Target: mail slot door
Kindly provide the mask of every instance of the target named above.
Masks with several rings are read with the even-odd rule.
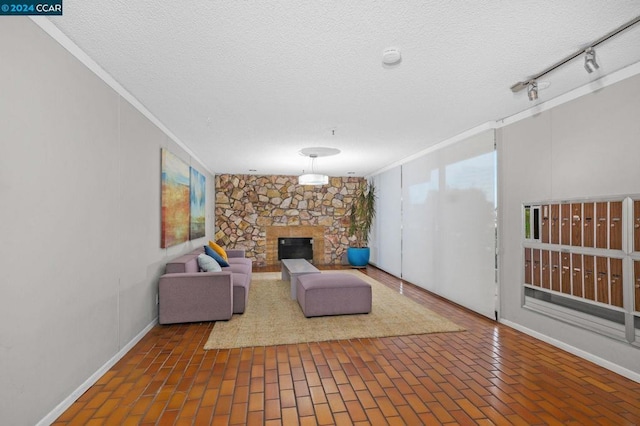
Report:
[[[541,272],[542,276],[541,285],[543,288],[550,289],[550,255],[548,250],[542,250],[541,255],[542,258],[541,263]]]
[[[622,202],[609,202],[609,248],[613,249],[622,250]]]
[[[588,255],[583,255],[583,274],[584,296],[587,299],[595,301],[595,267],[594,256]]]
[[[582,203],[575,203],[571,205],[571,246],[582,246]]]
[[[541,243],[549,243],[550,241],[549,232],[550,234],[550,209],[549,205],[542,205],[541,208]]]
[[[540,251],[539,249],[533,249],[533,270],[532,268],[533,277],[532,282],[533,280],[533,285],[538,286],[540,286],[540,279],[541,267],[540,263],[541,258]]]
[[[614,258],[610,258],[610,283],[611,301],[611,305],[623,307],[623,294],[622,263],[622,259]]]
[[[530,248],[525,248],[524,251],[524,282],[527,284],[532,284],[532,249]]]
[[[608,261],[608,257],[596,256],[596,300],[602,303],[609,304],[609,280]]]
[[[634,260],[634,280],[635,300],[635,311],[640,312],[640,261],[636,260],[635,262]]]
[[[551,289],[555,291],[561,291],[560,280],[560,253],[556,251],[551,251]]]
[[[579,297],[583,297],[583,282],[582,259],[582,255],[573,253],[572,256],[572,295]]]
[[[583,245],[585,247],[594,247],[594,232],[595,212],[593,203],[584,203],[583,206]]]
[[[560,208],[558,204],[553,204],[550,206],[551,216],[551,221],[550,225],[551,235],[550,239],[552,244],[560,244]]]
[[[562,252],[560,255],[561,261],[561,291],[566,294],[572,294],[571,285],[571,254]]]
[[[596,248],[607,248],[607,242],[608,220],[608,203],[604,202],[596,203],[596,223],[595,227],[596,231]]]
[[[633,225],[634,231],[634,251],[640,251],[640,200],[636,200],[634,203],[634,221]],[[636,310],[640,311],[640,307]]]
[[[561,245],[571,245],[571,204],[561,204],[561,232],[560,230],[561,236]]]

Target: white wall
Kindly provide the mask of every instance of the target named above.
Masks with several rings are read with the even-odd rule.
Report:
[[[543,200],[636,194],[640,193],[640,76],[635,76],[529,118],[504,127],[497,132],[499,159],[499,222],[501,249],[500,270],[501,317],[504,321],[571,349],[580,354],[629,376],[629,372],[640,374],[640,350],[629,345],[522,308],[522,274],[523,262],[521,234],[522,203]]]
[[[30,20],[15,17],[2,20],[0,27],[0,80],[3,86],[0,101],[0,268],[3,272],[0,284],[0,424],[35,424],[49,413],[157,318],[156,296],[158,279],[167,260],[205,242],[207,238],[160,250],[160,149],[164,146],[207,175],[208,199],[207,237],[213,235],[213,177],[164,133]]]

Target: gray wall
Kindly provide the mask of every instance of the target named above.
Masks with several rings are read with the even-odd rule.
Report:
[[[640,350],[629,345],[552,319],[521,307],[523,262],[521,234],[522,203],[543,200],[636,194],[640,193],[640,76],[636,76],[498,130],[499,202],[501,255],[500,260],[500,294],[502,319],[572,347],[588,357],[598,357],[615,370],[619,367],[640,375]]]
[[[0,263],[0,424],[24,425],[37,423],[157,319],[157,280],[167,260],[206,242],[213,233],[214,180],[210,174],[149,120],[27,18],[2,19],[0,27],[0,144]],[[207,176],[207,237],[167,249],[160,249],[160,147],[167,148]]]

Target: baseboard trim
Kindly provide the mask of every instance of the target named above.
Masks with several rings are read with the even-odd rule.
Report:
[[[521,325],[501,318],[500,323],[508,326],[566,351],[581,358],[592,362],[600,366],[636,382],[640,383],[640,374],[592,354],[583,350],[567,344],[551,337],[530,329]]]
[[[35,425],[40,426],[47,426],[51,424],[79,398],[83,394],[93,385],[112,367],[144,337],[158,322],[157,317],[149,324],[108,361],[95,372],[83,383]]]

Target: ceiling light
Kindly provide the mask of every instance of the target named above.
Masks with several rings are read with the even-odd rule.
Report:
[[[299,176],[298,181],[299,185],[314,185],[318,186],[328,184],[328,175],[318,174],[314,173],[314,161],[319,156],[315,153],[311,153],[307,155],[311,158],[311,173],[303,174]]]
[[[328,176],[320,174],[315,174],[303,174],[298,177],[298,183],[301,185],[312,185],[319,186],[328,184]]]
[[[305,148],[299,151],[300,155],[306,156],[311,159],[311,166],[310,164],[311,173],[304,173],[298,177],[298,183],[301,185],[314,185],[319,186],[328,184],[329,178],[327,175],[314,173],[314,165],[315,159],[319,157],[330,156],[340,153],[340,150],[334,148],[318,147],[312,147],[310,148]]]
[[[308,147],[310,148],[305,148],[299,151],[299,154],[303,156],[316,158],[336,155],[341,152],[339,149],[326,147]]]
[[[530,101],[533,101],[538,99],[538,86],[536,80],[529,82],[527,90],[528,96]]]
[[[599,66],[596,61],[596,56],[595,52],[592,47],[589,47],[589,48],[585,50],[585,61],[584,66],[588,73],[592,73],[593,72],[599,68]]]
[[[531,76],[526,80],[515,83],[510,88],[514,94],[526,88],[531,101],[537,99],[537,88],[534,92],[532,85],[536,80],[561,67],[574,59],[579,57],[585,53],[585,67],[589,74],[600,67],[596,62],[594,48],[604,42],[635,25],[640,23],[640,16],[637,17],[615,29],[589,44],[587,49],[581,49],[550,66],[538,73]]]

